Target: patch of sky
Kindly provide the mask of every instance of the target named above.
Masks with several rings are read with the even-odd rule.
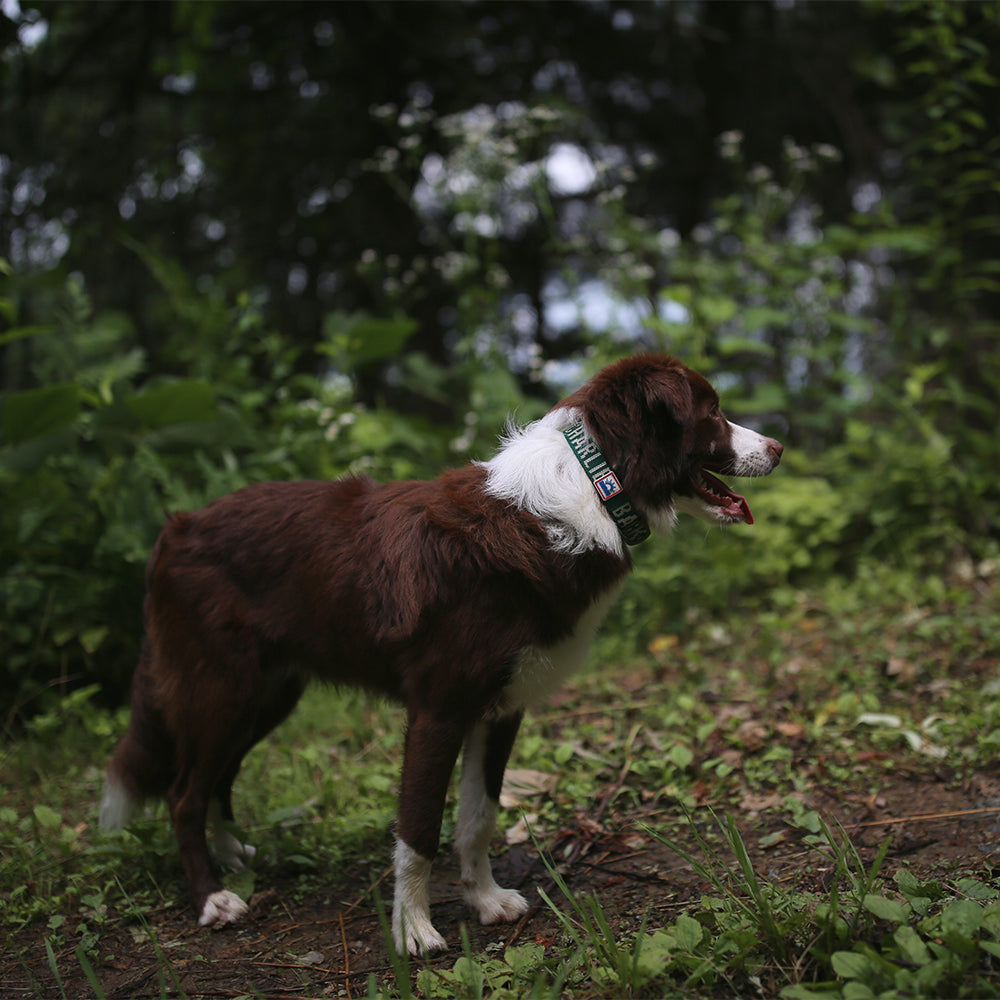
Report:
[[[552,193],[560,195],[578,195],[590,190],[596,180],[597,172],[591,158],[579,145],[560,141],[552,146],[545,163],[546,174]]]
[[[627,300],[618,295],[608,283],[597,278],[584,281],[570,288],[560,277],[547,282],[543,295],[545,325],[558,334],[579,326],[589,330],[609,331],[614,338],[623,342],[635,341],[643,333],[644,325],[650,314],[649,304],[639,300]]]
[[[20,45],[24,50],[30,51],[36,48],[44,41],[48,34],[48,22],[42,17],[38,11],[31,9],[23,10],[18,0],[0,0],[0,12],[17,26],[17,38]]]

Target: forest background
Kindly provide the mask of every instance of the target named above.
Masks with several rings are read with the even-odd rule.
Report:
[[[2,2],[0,20],[0,710],[5,731],[73,690],[115,705],[123,700],[140,641],[143,567],[166,512],[198,506],[251,480],[368,473],[380,478],[436,475],[442,467],[489,455],[507,415],[531,420],[605,361],[643,349],[671,350],[715,380],[729,416],[781,438],[788,446],[780,474],[751,487],[757,525],[714,534],[692,524],[637,551],[637,570],[606,634],[622,656],[739,609],[752,613],[793,603],[805,588],[868,588],[924,597],[998,574],[1000,434],[1000,4],[943,2],[403,3]]]

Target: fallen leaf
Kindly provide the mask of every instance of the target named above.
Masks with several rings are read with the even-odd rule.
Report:
[[[534,813],[528,813],[522,815],[516,824],[507,830],[504,838],[507,845],[512,846],[528,842],[531,838],[530,825],[538,821],[538,814]]]
[[[790,739],[797,739],[802,738],[805,734],[805,727],[801,723],[795,722],[779,722],[776,727],[777,731],[783,736]]]
[[[558,781],[557,775],[530,769],[515,769],[505,771],[500,800],[500,805],[505,808],[516,808],[527,804],[530,800],[539,796],[554,794]]]
[[[773,848],[787,839],[788,834],[788,830],[780,830],[764,836],[757,842],[760,848],[766,850]]]
[[[899,716],[882,713],[864,713],[858,717],[857,724],[861,724],[892,728],[897,728],[902,725],[902,721]]]
[[[768,731],[766,727],[758,721],[751,719],[742,723],[736,731],[736,737],[747,750],[754,751],[759,750],[764,746]]]
[[[886,666],[886,675],[899,678],[902,682],[912,682],[916,674],[916,668],[914,664],[904,658],[896,656],[890,656]]]
[[[605,828],[601,824],[594,821],[584,814],[578,812],[576,819],[581,833],[588,837],[595,838],[602,836],[605,832]]]
[[[699,780],[693,785],[692,792],[695,800],[698,804],[702,804],[710,798],[712,790],[706,782]]]
[[[756,814],[768,809],[780,806],[783,801],[782,795],[776,792],[766,794],[747,792],[740,801],[740,808],[747,813]]]

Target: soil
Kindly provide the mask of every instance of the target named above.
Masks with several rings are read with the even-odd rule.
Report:
[[[370,888],[379,881],[382,899],[391,899],[391,875],[365,869],[331,874],[329,891],[303,898],[295,879],[259,870],[249,918],[243,925],[215,933],[198,929],[190,911],[178,906],[145,914],[177,980],[171,979],[156,951],[138,923],[110,921],[98,945],[102,959],[94,972],[107,998],[175,996],[177,985],[190,998],[254,996],[280,998],[366,996],[370,974],[381,980],[392,972]],[[901,866],[919,876],[938,880],[989,875],[1000,853],[1000,776],[976,774],[962,781],[934,762],[923,771],[891,770],[881,778],[876,794],[816,784],[805,805],[842,824],[869,864],[890,832],[893,839],[883,872],[888,877]],[[595,823],[598,798],[573,827],[561,830],[546,843],[547,854],[558,861],[574,894],[596,893],[612,925],[620,932],[637,929],[646,913],[650,930],[669,922],[710,888],[681,857],[644,833],[641,824],[669,825],[672,837],[697,854],[696,837],[675,806],[664,800],[648,803],[641,812],[613,813]],[[411,969],[451,967],[461,952],[460,924],[465,921],[473,950],[493,952],[513,943],[540,943],[547,949],[565,948],[557,921],[537,893],[542,886],[558,904],[559,896],[533,848],[516,845],[501,852],[494,862],[498,883],[520,887],[534,905],[518,924],[483,927],[471,921],[461,902],[455,856],[443,855],[435,866],[431,906],[436,926],[452,947],[429,961],[414,960]],[[833,867],[802,842],[802,833],[786,826],[764,797],[747,796],[741,810],[731,810],[762,876],[803,890],[824,891]],[[55,952],[61,988],[43,946],[44,930],[34,927],[13,938],[0,961],[0,991],[5,998],[85,997],[96,993],[75,953],[75,943]]]

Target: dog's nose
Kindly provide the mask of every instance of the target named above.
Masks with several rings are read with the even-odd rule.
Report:
[[[768,438],[766,442],[766,448],[773,458],[776,465],[780,459],[784,449],[782,444],[778,441],[772,438]]]

